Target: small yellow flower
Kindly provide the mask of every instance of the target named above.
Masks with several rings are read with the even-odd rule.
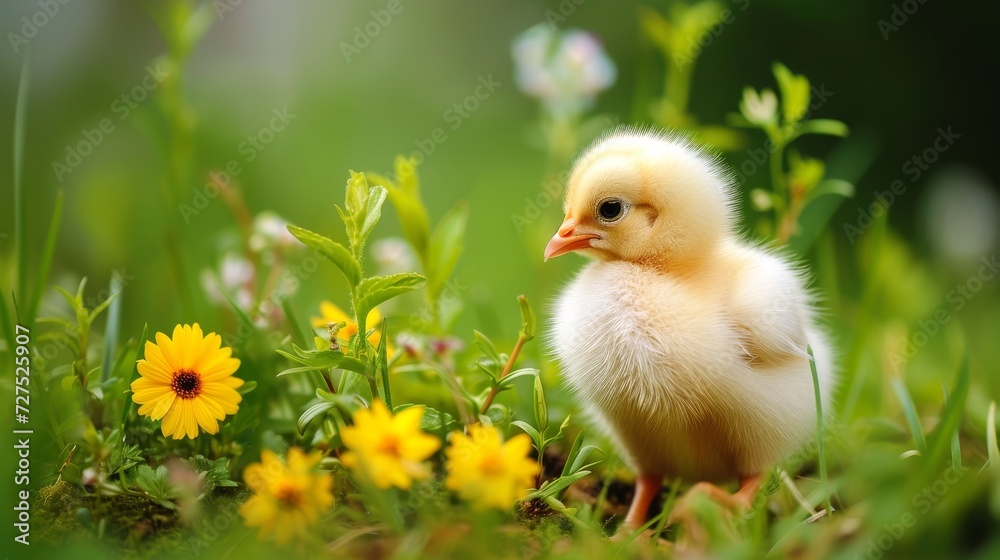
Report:
[[[314,328],[325,328],[328,323],[337,323],[344,322],[346,325],[340,329],[336,335],[338,339],[347,341],[358,332],[358,324],[343,310],[331,302],[323,301],[320,306],[321,317],[311,317],[311,323]],[[367,328],[380,327],[383,320],[383,315],[377,308],[373,308],[367,316],[366,322]],[[367,338],[373,346],[378,347],[382,336],[380,330],[376,330]],[[395,351],[391,343],[387,342],[387,356],[391,357]]]
[[[205,334],[196,322],[194,325],[177,325],[169,338],[163,333],[156,333],[156,343],[146,341],[143,359],[138,361],[137,368],[140,375],[131,385],[133,402],[141,405],[137,412],[154,420],[162,419],[161,430],[164,436],[180,439],[186,436],[193,439],[199,434],[199,425],[206,433],[215,434],[219,429],[218,421],[236,413],[242,398],[236,389],[243,385],[243,380],[232,376],[240,366],[240,360],[231,357],[232,349],[221,346],[223,339],[216,333]]]
[[[375,399],[370,408],[357,411],[354,415],[354,424],[341,430],[342,441],[349,450],[342,455],[344,465],[353,469],[356,475],[382,489],[394,486],[403,489],[411,488],[413,480],[422,480],[430,477],[430,469],[423,463],[440,448],[440,440],[421,431],[419,426],[425,407],[412,405],[394,416],[381,401]]]
[[[533,487],[534,479],[539,470],[537,462],[528,456],[531,448],[530,438],[525,434],[519,434],[504,443],[501,433],[492,426],[478,424],[468,427],[469,435],[458,432],[452,434],[449,447],[446,451],[448,474],[444,485],[449,489],[455,491],[464,499],[472,502],[477,509],[497,508],[505,510],[510,508],[516,501],[525,497]]]
[[[255,494],[244,503],[240,510],[247,526],[260,528],[259,536],[262,541],[272,534],[280,545],[293,537],[306,537],[310,525],[314,524],[322,513],[329,509],[335,501],[331,492],[333,478],[328,472],[316,472],[315,468],[323,456],[319,451],[307,454],[297,447],[288,451],[287,462],[283,462],[272,451],[262,451],[261,462],[249,465],[244,472],[244,481]]]

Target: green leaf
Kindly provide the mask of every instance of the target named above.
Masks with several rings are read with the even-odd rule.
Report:
[[[129,381],[129,387],[132,387],[132,382],[139,378],[139,363],[146,351],[146,335],[149,334],[149,324],[142,324],[142,336],[139,337],[139,344],[136,345],[135,354],[135,361],[132,366],[132,377]],[[132,411],[133,404],[132,399],[129,395],[130,389],[125,392],[125,402],[122,406],[121,429],[123,438],[128,434],[127,429],[129,415]]]
[[[296,424],[297,430],[300,435],[305,435],[307,428],[312,422],[318,418],[325,416],[326,412],[334,408],[336,404],[327,400],[323,400],[307,408],[298,419]]]
[[[508,388],[514,381],[523,377],[534,376],[539,376],[539,370],[535,368],[524,368],[509,373],[501,379],[499,381],[497,385],[501,390]]]
[[[343,369],[367,375],[370,371],[365,363],[353,357],[347,356],[341,352],[332,350],[304,350],[293,344],[293,354],[277,348],[276,352],[295,362],[302,364],[306,368],[293,368],[279,373],[278,377],[303,371],[334,369]]]
[[[525,500],[538,499],[544,499],[550,497],[554,497],[558,498],[564,490],[574,483],[589,475],[591,471],[583,470],[572,475],[559,477],[542,485],[540,489],[530,494]]]
[[[898,377],[892,378],[892,386],[899,400],[914,440],[917,451],[924,457],[927,452],[927,443],[922,429],[918,412],[917,412],[913,401],[902,379]]]
[[[581,430],[578,434],[570,450],[567,455],[561,476],[565,476],[571,474],[572,470],[571,466],[576,457],[579,453],[583,442],[586,430]]]
[[[140,465],[137,470],[135,481],[139,488],[148,494],[150,498],[169,509],[176,508],[172,501],[176,496],[172,486],[169,481],[168,471],[165,465],[161,465],[154,471],[149,465]]]
[[[965,406],[971,382],[971,376],[969,368],[968,356],[966,352],[944,408],[939,416],[940,420],[935,428],[927,438],[929,451],[925,459],[925,476],[935,476],[939,473],[941,461],[946,457],[952,445],[953,437],[959,431],[965,412]]]
[[[502,362],[497,349],[489,337],[480,331],[474,330],[474,342],[479,349],[492,363],[497,364]]]
[[[1000,514],[1000,447],[998,443],[996,423],[996,410],[997,406],[995,401],[991,401],[988,411],[986,428],[988,457],[993,483],[992,493],[990,497],[990,505],[994,515]]]
[[[519,304],[521,320],[521,327],[518,335],[526,342],[534,338],[536,330],[536,318],[533,310],[526,296],[522,294],[517,299]]]
[[[773,66],[773,72],[781,92],[783,114],[786,124],[797,123],[807,112],[810,99],[810,85],[806,76],[793,74],[784,64],[777,62]]]
[[[368,238],[380,219],[381,215],[381,210],[387,195],[387,191],[385,187],[376,185],[369,187],[369,195],[365,214],[361,229],[361,234],[362,244]]]
[[[838,137],[847,137],[849,133],[849,127],[844,123],[840,121],[832,119],[814,119],[802,123],[794,130],[789,141],[803,135],[811,134],[824,135]]]
[[[512,421],[510,424],[519,428],[530,436],[535,444],[537,450],[542,447],[542,439],[540,434],[537,429],[525,422],[517,420],[519,421]]]
[[[109,300],[113,300],[107,321],[104,336],[104,348],[102,361],[101,374],[102,380],[106,380],[111,374],[112,365],[114,357],[115,348],[117,343],[121,311],[121,300],[116,296],[121,292],[122,288],[121,281],[117,275],[113,275],[109,287]]]
[[[417,160],[398,155],[395,160],[395,182],[379,174],[368,173],[369,182],[384,186],[387,190],[387,194],[396,211],[404,236],[417,253],[422,262],[426,260],[428,240],[430,236],[430,229],[429,220],[426,209],[420,199],[419,178],[416,171]]]
[[[25,320],[33,322],[36,316],[41,297],[45,289],[52,264],[60,226],[64,197],[64,191],[60,188],[57,195],[39,267],[39,272],[35,288],[33,292]]]
[[[344,275],[352,287],[356,287],[361,282],[361,269],[357,259],[341,244],[323,236],[300,227],[289,225],[287,228],[289,232],[305,245],[317,251],[331,261]]]
[[[536,422],[540,432],[544,433],[548,425],[548,418],[547,405],[544,394],[542,382],[540,376],[535,376],[534,381],[534,411]]]
[[[356,305],[356,312],[358,317],[367,316],[368,312],[382,303],[403,294],[423,287],[427,282],[421,274],[407,272],[390,275],[367,278],[361,281],[358,287],[358,301]]]
[[[468,207],[464,204],[459,204],[446,214],[438,224],[431,236],[429,243],[427,262],[425,266],[428,280],[428,288],[433,300],[437,300],[445,284],[455,268],[464,248],[465,231],[468,219]]]
[[[375,366],[376,387],[380,398],[388,408],[392,409],[392,403],[391,388],[389,380],[389,372],[387,350],[387,343],[389,337],[387,329],[388,319],[384,319],[382,327],[382,335],[377,350],[377,358]]]
[[[826,179],[821,182],[809,193],[808,198],[810,202],[816,198],[827,195],[833,195],[845,198],[850,198],[854,196],[855,189],[853,183],[839,179]]]
[[[344,210],[338,209],[345,224],[350,242],[352,252],[356,259],[360,259],[365,242],[379,220],[381,215],[381,208],[387,195],[386,188],[378,185],[370,186],[364,173],[350,172],[350,177],[347,183]]]
[[[420,421],[420,429],[428,433],[445,432],[450,431],[452,427],[458,423],[452,415],[433,408],[422,405],[416,405],[412,403],[408,403],[396,406],[393,410],[394,414],[411,407],[416,406],[423,406],[424,412]]]

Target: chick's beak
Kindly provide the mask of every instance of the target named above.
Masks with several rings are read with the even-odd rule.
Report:
[[[594,234],[575,234],[576,221],[571,218],[567,218],[563,223],[547,245],[544,252],[544,257],[546,261],[550,258],[556,257],[576,250],[591,247],[591,240],[600,237]]]

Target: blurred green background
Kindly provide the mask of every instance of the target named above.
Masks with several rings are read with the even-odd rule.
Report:
[[[183,83],[192,111],[195,180],[237,158],[244,164],[238,179],[252,210],[272,209],[291,222],[324,231],[349,169],[390,171],[394,155],[411,152],[439,126],[449,136],[420,167],[433,219],[461,198],[471,205],[468,251],[458,273],[477,302],[509,302],[521,291],[543,302],[554,284],[534,280],[544,243],[517,233],[511,218],[540,193],[546,154],[531,144],[537,104],[514,86],[510,48],[513,36],[559,10],[559,2],[408,2],[361,52],[346,60],[340,43],[352,41],[380,4],[355,2],[244,2],[222,14],[192,56]],[[931,256],[930,232],[919,212],[933,178],[955,165],[967,166],[977,182],[995,193],[994,145],[995,111],[985,111],[993,94],[982,82],[989,55],[996,50],[990,28],[1000,9],[995,2],[929,2],[884,41],[876,21],[892,16],[891,3],[851,2],[823,5],[751,0],[742,11],[732,2],[736,17],[701,53],[694,75],[691,111],[704,122],[719,123],[736,108],[744,85],[773,87],[770,64],[777,59],[834,93],[816,116],[845,120],[872,162],[857,183],[858,197],[845,203],[831,223],[834,231],[902,174],[901,165],[933,142],[938,127],[950,126],[963,137],[892,208],[892,223],[924,254]],[[142,82],[148,65],[165,51],[164,42],[139,2],[72,1],[24,46],[0,50],[2,129],[12,130],[17,81],[25,50],[33,51],[25,172],[31,251],[40,251],[57,188],[66,189],[65,222],[60,233],[55,279],[68,288],[76,284],[65,277],[89,276],[92,287],[106,286],[112,270],[123,268],[136,278],[125,293],[124,331],[135,332],[146,321],[159,328],[184,320],[168,267],[164,241],[170,222],[182,216],[162,195],[166,164],[148,132],[156,126],[155,91],[123,120],[111,104]],[[597,110],[632,122],[638,83],[646,79],[658,87],[663,64],[640,38],[635,8],[641,4],[664,9],[668,2],[590,2],[577,5],[561,26],[588,29],[600,37],[618,68],[617,83],[599,98]],[[218,235],[235,225],[227,208],[216,200],[181,230],[191,266],[200,268],[215,263]],[[105,117],[116,127],[80,164],[59,181],[52,166]],[[237,150],[246,137],[267,125],[275,108],[285,108],[296,117],[251,163]],[[453,131],[443,113],[474,91],[480,76],[491,76],[502,85]],[[16,32],[39,7],[30,2],[0,6],[4,31]],[[0,230],[12,230],[11,181],[0,181]],[[324,282],[309,281],[296,299],[306,307],[319,298]],[[558,279],[579,263],[555,261],[545,278]],[[822,155],[835,141],[807,138],[804,149]],[[10,133],[0,136],[0,153],[11,154]],[[517,316],[506,312],[499,320],[512,329]],[[10,158],[1,159],[3,177],[11,177]],[[561,213],[555,203],[544,212],[555,221]],[[0,254],[9,259],[14,245],[3,243]],[[474,313],[462,318],[475,325]],[[320,271],[332,281],[334,271]]]
[[[233,317],[207,299],[196,279],[183,286],[171,265],[170,248],[179,248],[190,280],[239,246],[238,221],[221,198],[211,199],[204,210],[188,216],[178,205],[193,204],[214,171],[238,161],[237,183],[252,214],[272,210],[291,223],[335,237],[343,235],[333,205],[341,201],[349,169],[391,174],[393,157],[434,145],[418,169],[432,222],[461,200],[471,208],[465,249],[455,277],[464,308],[452,332],[468,340],[474,327],[510,345],[519,327],[514,298],[527,293],[545,321],[549,301],[581,261],[575,256],[542,264],[543,246],[562,218],[560,203],[541,196],[544,180],[567,164],[548,155],[539,124],[540,105],[517,88],[511,54],[512,38],[557,13],[559,28],[579,28],[597,34],[617,67],[617,78],[589,114],[623,123],[652,121],[648,105],[661,91],[665,63],[638,28],[640,5],[666,12],[674,2],[525,1],[483,2],[409,0],[364,44],[357,35],[388,2],[219,1],[220,13],[191,55],[182,74],[184,145],[192,157],[178,189],[170,190],[172,166],[162,141],[172,139],[161,108],[172,101],[156,86],[126,114],[120,98],[135,91],[169,48],[141,2],[70,0],[24,41],[13,38],[42,7],[36,2],[4,3],[0,11],[5,40],[0,57],[0,154],[11,154],[17,88],[26,53],[31,51],[24,175],[29,256],[41,253],[58,189],[67,197],[50,283],[72,290],[83,276],[89,279],[87,295],[97,297],[117,270],[127,274],[122,303],[122,338],[137,337],[146,322],[152,331],[167,331],[178,323],[199,321],[208,331],[232,329]],[[977,443],[964,448],[978,466],[984,459],[985,410],[999,395],[1000,282],[987,282],[959,307],[950,298],[1000,246],[1000,208],[994,134],[1000,128],[987,78],[997,63],[994,29],[1000,3],[981,1],[799,3],[790,0],[725,2],[735,16],[703,47],[694,69],[689,111],[704,124],[725,124],[748,86],[773,88],[772,63],[778,60],[831,95],[811,117],[839,119],[851,127],[850,138],[809,137],[795,142],[801,152],[827,160],[830,175],[854,182],[857,194],[841,203],[816,248],[804,255],[818,278],[828,323],[847,362],[866,376],[857,386],[863,395],[843,395],[856,419],[886,418],[903,426],[902,412],[889,387],[890,358],[942,308],[955,319],[904,367],[907,384],[930,427],[941,404],[941,383],[949,384],[967,346],[974,383],[962,435]],[[891,205],[889,232],[880,251],[870,250],[871,231],[852,241],[844,230],[898,179],[907,186]],[[347,306],[342,281],[332,267],[323,266],[304,281],[291,300],[303,323],[325,298]],[[7,286],[14,284],[14,220],[11,157],[0,157],[0,262]],[[949,127],[959,138],[913,182],[907,165]],[[270,124],[276,112],[293,115],[252,158],[244,142]],[[482,80],[500,84],[465,117],[457,118],[453,106],[474,95]],[[723,154],[737,168],[763,141],[763,134],[747,129],[744,148]],[[766,171],[741,184],[748,232],[755,226],[747,192],[769,186]],[[101,139],[71,170],[55,170],[88,137]],[[400,235],[394,212],[387,210],[375,237]],[[64,314],[63,302],[48,291],[39,314]],[[543,344],[535,344],[526,351],[551,374]],[[853,424],[854,433],[878,432],[878,426]],[[514,218],[520,214],[533,223],[521,231]],[[114,130],[96,133],[107,118]],[[880,19],[899,27],[887,32]]]

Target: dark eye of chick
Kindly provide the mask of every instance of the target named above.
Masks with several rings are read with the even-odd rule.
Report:
[[[623,209],[623,204],[621,200],[615,199],[609,199],[601,202],[598,206],[598,214],[603,220],[610,221],[616,220],[622,215]]]

